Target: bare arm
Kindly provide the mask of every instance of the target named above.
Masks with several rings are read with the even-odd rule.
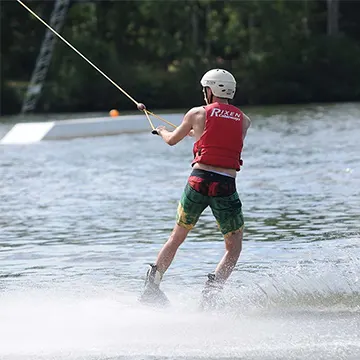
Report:
[[[251,121],[249,117],[243,113],[244,120],[243,125],[243,140],[245,139],[247,132],[248,129],[251,125]]]
[[[195,136],[195,133],[193,128],[189,133],[188,136],[193,137]]]
[[[157,128],[159,134],[167,144],[171,146],[175,145],[185,137],[188,135],[193,136],[191,132],[193,127],[194,119],[197,116],[199,108],[193,108],[186,113],[180,126],[178,126],[175,130],[171,132],[167,130],[163,125]]]

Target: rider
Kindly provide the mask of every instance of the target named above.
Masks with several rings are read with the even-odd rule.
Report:
[[[213,273],[209,275],[203,291],[203,304],[210,303],[216,299],[216,295],[231,274],[239,258],[242,246],[244,219],[243,221],[242,205],[237,192],[235,178],[242,164],[241,155],[244,140],[251,121],[239,108],[229,104],[229,99],[233,99],[236,89],[236,81],[232,74],[222,69],[212,69],[204,74],[201,80],[206,106],[195,107],[189,110],[184,117],[181,125],[171,132],[163,126],[156,127],[157,132],[167,144],[171,146],[176,144],[189,134],[195,137],[196,141],[193,148],[194,158],[192,162],[193,170],[189,177],[178,206],[175,226],[169,238],[158,254],[155,264],[151,264],[146,276],[145,288],[139,300],[146,303],[167,303],[168,299],[159,287],[161,279],[173,260],[177,250],[186,238],[190,230],[194,227],[205,208],[209,206],[224,237],[226,252]]]

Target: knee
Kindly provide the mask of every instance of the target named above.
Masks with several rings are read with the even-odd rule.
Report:
[[[170,236],[168,241],[171,245],[179,247],[177,246],[179,246],[183,243],[189,231],[189,230],[184,228],[177,225],[176,226]]]
[[[242,231],[238,231],[238,232],[232,234],[225,239],[226,250],[230,253],[229,254],[235,257],[239,257],[242,250]]]

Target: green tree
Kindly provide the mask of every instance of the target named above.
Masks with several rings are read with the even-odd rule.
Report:
[[[211,67],[224,67],[233,72],[239,82],[235,102],[239,104],[287,103],[317,101],[360,100],[360,86],[358,82],[360,65],[359,47],[360,37],[360,24],[356,16],[360,10],[360,3],[348,0],[293,0],[248,0],[238,1],[210,0],[156,1],[152,0],[124,1],[111,0],[101,1],[73,1],[64,25],[62,35],[90,60],[136,99],[145,103],[152,108],[187,108],[202,100],[199,81],[202,74]],[[66,45],[58,39],[45,86],[36,111],[97,111],[117,107],[121,110],[134,109],[134,104]],[[27,83],[30,79],[46,28],[15,1],[1,2],[1,113],[12,113],[20,110],[20,102]],[[54,2],[31,0],[27,3],[35,12],[48,21]]]

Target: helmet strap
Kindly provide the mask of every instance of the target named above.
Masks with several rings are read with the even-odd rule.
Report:
[[[206,88],[203,88],[203,91],[205,96],[206,104],[209,105],[212,103],[213,99],[213,94],[211,90],[211,93],[210,100],[207,93]]]

